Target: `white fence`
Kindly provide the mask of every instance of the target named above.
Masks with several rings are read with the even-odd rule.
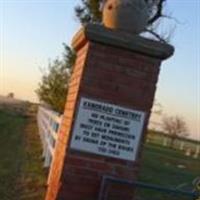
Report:
[[[37,116],[37,120],[38,124],[39,132],[43,147],[44,166],[45,167],[50,167],[50,166],[54,152],[54,148],[56,143],[57,138],[57,134],[58,134],[61,121],[62,117],[57,113],[51,110],[47,109],[43,107],[39,107]]]

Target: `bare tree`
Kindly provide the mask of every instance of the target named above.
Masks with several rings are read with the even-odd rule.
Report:
[[[185,121],[182,117],[178,116],[171,116],[169,117],[164,117],[162,123],[162,127],[165,132],[170,136],[171,140],[171,145],[169,145],[173,148],[174,146],[175,140],[179,138],[187,137],[189,134],[188,135],[188,130],[187,125]]]

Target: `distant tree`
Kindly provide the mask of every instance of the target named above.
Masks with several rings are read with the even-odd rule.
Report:
[[[46,73],[44,71],[42,78],[42,79],[36,92],[41,102],[45,103],[46,104],[56,111],[60,113],[62,113],[64,109],[66,97],[68,89],[68,85],[70,76],[71,74],[72,68],[75,58],[75,54],[73,50],[68,46],[64,44],[65,51],[64,51],[62,60],[57,59],[50,63],[48,69]]]
[[[175,140],[179,138],[183,138],[188,136],[188,130],[187,125],[185,121],[182,117],[178,116],[171,116],[169,117],[164,117],[162,123],[162,127],[165,132],[166,133],[170,136],[171,140],[171,147],[174,147]]]
[[[13,92],[9,92],[11,93],[8,93],[7,97],[10,98],[12,98],[12,100],[15,96]]]

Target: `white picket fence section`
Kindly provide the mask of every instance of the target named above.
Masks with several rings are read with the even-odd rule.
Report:
[[[60,125],[61,124],[62,116],[55,112],[46,108],[40,106],[38,110],[37,117],[37,118],[39,133],[42,142],[43,148],[44,166],[45,167],[50,167],[54,152],[54,150],[58,134]]]

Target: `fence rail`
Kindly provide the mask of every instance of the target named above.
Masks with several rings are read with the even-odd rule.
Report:
[[[37,120],[38,124],[39,132],[43,147],[44,166],[45,167],[50,167],[50,166],[54,152],[54,149],[56,142],[59,130],[60,125],[62,118],[59,114],[53,111],[43,107],[39,107],[37,116]]]
[[[187,156],[194,157],[192,158],[198,159],[200,156],[200,141],[194,141],[190,139],[182,138],[177,138],[174,142],[173,148],[174,148],[181,151]],[[151,131],[147,134],[147,138],[146,142],[149,143],[160,145],[171,148],[171,141],[172,141],[170,136],[166,134],[160,133],[162,132]]]

